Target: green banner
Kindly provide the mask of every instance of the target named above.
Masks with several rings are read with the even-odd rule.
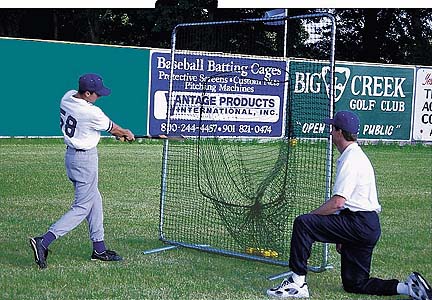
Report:
[[[343,110],[351,110],[359,115],[361,122],[359,138],[366,139],[401,140],[410,140],[412,108],[413,103],[414,67],[398,67],[379,65],[336,64],[336,82],[335,86],[336,94],[336,111]]]
[[[361,122],[361,126],[359,134],[359,139],[402,140],[410,140],[412,108],[413,102],[414,67],[391,66],[367,64],[337,63],[335,70],[335,111],[346,110],[352,111],[359,115]],[[292,61],[290,65],[290,81],[294,82],[290,89],[294,101],[299,101],[303,97],[310,97],[314,95],[322,102],[322,94],[327,93],[330,81],[328,64],[303,61]],[[318,123],[313,129],[320,129]]]
[[[288,84],[289,96],[287,106],[287,111],[289,111],[291,120],[288,120],[288,126],[294,137],[307,138],[327,138],[329,133],[328,127],[323,122],[324,116],[327,116],[330,108],[330,103],[327,91],[328,89],[328,82],[330,82],[328,64],[320,63],[314,63],[307,61],[293,60],[289,62],[289,73]]]

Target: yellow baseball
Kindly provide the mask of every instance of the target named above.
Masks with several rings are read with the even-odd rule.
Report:
[[[276,251],[272,251],[271,256],[271,257],[276,258],[279,256],[278,252]]]

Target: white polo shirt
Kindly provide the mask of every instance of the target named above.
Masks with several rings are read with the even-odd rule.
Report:
[[[333,195],[338,195],[344,197],[346,200],[344,207],[349,209],[354,212],[359,211],[375,211],[378,213],[381,211],[381,207],[378,201],[377,193],[374,170],[368,158],[357,143],[352,143],[346,148],[337,160],[336,171],[336,176],[333,188]]]
[[[70,90],[63,97],[60,104],[60,111],[61,127],[64,137],[64,141],[67,146],[77,149],[86,150],[96,147],[100,139],[100,131],[110,131],[113,125],[112,121],[106,116],[100,108],[83,99],[72,97],[78,92],[75,90]]]

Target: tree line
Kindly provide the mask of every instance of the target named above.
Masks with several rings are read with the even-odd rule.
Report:
[[[217,9],[217,0],[158,0],[154,9],[0,9],[0,36],[23,38],[120,45],[160,48],[169,48],[171,33],[175,25],[180,23],[199,22],[261,18],[268,9]],[[432,65],[432,10],[419,8],[415,9],[391,9],[363,8],[359,9],[287,9],[290,16],[325,11],[335,15],[337,27],[336,36],[336,60],[421,65]]]

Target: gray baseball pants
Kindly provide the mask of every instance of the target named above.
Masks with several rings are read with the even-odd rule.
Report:
[[[88,223],[90,238],[92,242],[104,241],[103,215],[102,198],[98,189],[98,153],[96,147],[86,151],[78,150],[68,147],[65,154],[65,163],[67,175],[73,184],[75,192],[75,197],[71,208],[57,222],[52,225],[49,229],[57,238],[62,236],[69,232],[79,225],[85,218]]]

